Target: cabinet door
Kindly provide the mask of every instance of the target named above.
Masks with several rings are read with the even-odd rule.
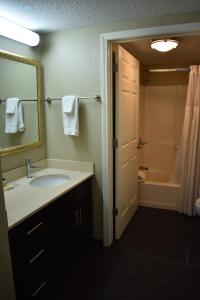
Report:
[[[92,201],[91,194],[89,191],[84,197],[80,199],[79,206],[80,217],[79,218],[79,240],[82,245],[86,243],[91,239],[92,235]]]
[[[54,248],[55,254],[57,257],[56,261],[64,262],[64,261],[68,262],[70,258],[76,254],[81,249],[83,242],[88,239],[91,235],[91,228],[92,224],[91,219],[92,219],[91,215],[92,210],[91,205],[92,205],[91,194],[91,184],[89,179],[78,186],[61,197],[55,202],[53,212],[54,234],[55,239]]]
[[[72,221],[70,231],[70,238],[72,242],[73,246],[73,250],[81,250],[81,248],[86,241],[90,238],[91,238],[92,224],[92,209],[91,186],[91,181],[87,180],[79,186],[70,192],[68,196],[68,205],[69,209],[72,213]],[[78,247],[78,249],[75,248]]]

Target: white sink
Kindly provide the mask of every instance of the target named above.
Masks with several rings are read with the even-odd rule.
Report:
[[[70,177],[66,175],[62,174],[52,174],[48,175],[43,175],[35,178],[30,181],[30,185],[34,186],[35,187],[52,187],[61,185],[67,183],[70,179]]]

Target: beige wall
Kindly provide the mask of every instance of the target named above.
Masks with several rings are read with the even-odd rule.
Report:
[[[73,94],[81,96],[89,96],[100,93],[100,33],[146,27],[179,23],[190,22],[199,20],[200,13],[191,14],[148,19],[135,22],[118,23],[111,25],[62,31],[57,33],[48,34],[44,36],[43,43],[42,61],[44,68],[44,77],[45,97],[49,96],[60,97],[64,95]],[[102,196],[101,192],[102,186],[101,133],[101,109],[102,105],[89,100],[88,102],[81,102],[80,113],[80,137],[68,137],[63,134],[61,114],[61,104],[57,102],[50,105],[46,104],[46,126],[47,148],[47,156],[53,158],[60,158],[85,161],[92,161],[95,163],[94,208],[94,218],[95,222],[94,227],[95,237],[102,238]]]
[[[2,157],[2,171],[5,171],[16,168],[20,166],[25,164],[25,159],[29,158],[32,159],[37,160],[45,158],[46,154],[45,146],[40,148],[30,151],[21,152],[17,154],[4,157]],[[40,47],[32,48],[24,45],[11,40],[0,36],[0,49],[3,50],[28,57],[38,59],[40,60]],[[28,120],[30,121],[30,116],[28,116]],[[27,125],[31,125],[28,121]]]
[[[44,39],[45,48],[42,57],[44,69],[45,91],[45,97],[50,96],[58,98],[65,95],[73,94],[81,96],[90,96],[100,93],[100,73],[99,69],[100,57],[100,35],[96,30],[84,29],[85,30],[68,31],[46,36]],[[46,103],[45,107],[47,152],[47,158],[59,158],[72,160],[89,161],[93,161],[95,165],[94,192],[94,229],[95,237],[101,238],[102,234],[102,208],[101,185],[101,104],[91,100],[80,101],[80,137],[65,136],[63,132],[61,109],[61,102],[54,102],[50,105]]]

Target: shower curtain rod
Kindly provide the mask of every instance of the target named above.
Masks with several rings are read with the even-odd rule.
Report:
[[[179,71],[182,72],[189,71],[190,69],[189,67],[185,68],[187,67],[180,67],[178,68],[165,68],[161,69],[163,68],[157,69],[151,69],[147,70],[151,73],[162,72],[175,72]]]

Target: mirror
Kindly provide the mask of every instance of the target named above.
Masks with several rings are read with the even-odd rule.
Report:
[[[39,61],[10,53],[5,51],[0,51],[0,156],[4,155],[13,154],[20,151],[29,150],[41,146],[43,143],[43,123],[41,81],[41,66]]]

